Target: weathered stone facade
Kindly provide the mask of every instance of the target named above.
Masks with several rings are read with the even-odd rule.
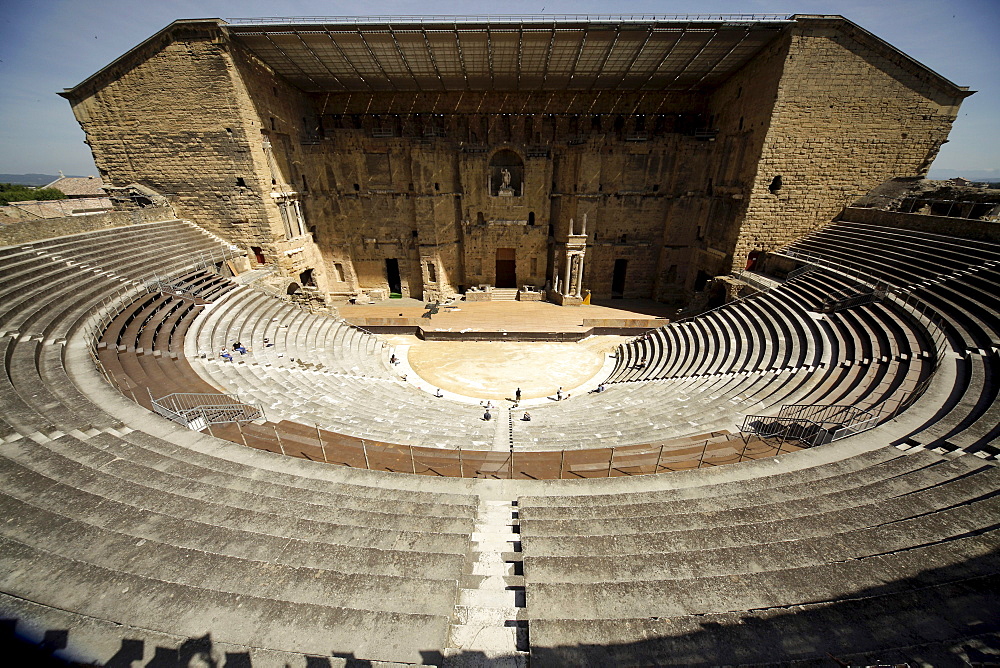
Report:
[[[750,251],[772,249],[824,224],[853,196],[895,175],[923,174],[944,140],[966,92],[840,17],[796,17],[767,25],[717,25],[718,34],[746,31],[702,73],[688,67],[707,46],[685,58],[674,77],[656,78],[676,49],[640,61],[655,29],[618,26],[614,42],[594,56],[601,68],[588,86],[573,87],[587,40],[581,41],[572,69],[545,66],[544,76],[531,78],[490,59],[488,77],[476,78],[474,52],[461,52],[464,80],[433,57],[437,35],[395,44],[398,63],[417,84],[406,87],[390,76],[390,54],[363,61],[332,40],[359,80],[350,84],[301,37],[315,61],[296,66],[300,77],[278,74],[284,62],[232,26],[216,21],[179,21],[67,93],[106,181],[114,185],[139,182],[167,195],[179,214],[249,250],[251,259],[274,265],[321,300],[378,290],[427,299],[441,298],[480,284],[508,287],[554,285],[573,256],[583,280],[572,287],[595,296],[681,300],[703,287],[709,278],[744,263]],[[729,71],[721,71],[738,47],[752,37],[760,43]],[[612,50],[634,32],[634,49],[612,60]],[[385,79],[362,79],[362,65],[376,63]],[[558,27],[545,25],[552,35],[533,38],[553,52]],[[438,79],[419,79],[421,58],[432,64]],[[607,66],[621,81],[598,87]],[[627,83],[646,60],[649,78]],[[478,37],[481,25],[462,27],[466,40]],[[373,43],[387,29],[370,27]],[[717,82],[700,86],[715,71]]]
[[[914,67],[911,60],[858,27],[840,20],[817,17],[808,19],[784,38],[788,49],[771,114],[734,256],[738,262],[753,250],[769,250],[824,225],[853,200],[896,175],[924,175],[946,138],[965,94],[943,80]],[[781,187],[771,188],[777,177]]]

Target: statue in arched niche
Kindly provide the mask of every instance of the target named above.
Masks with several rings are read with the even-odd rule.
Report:
[[[523,176],[524,170],[522,158],[515,152],[508,149],[504,149],[497,152],[490,161],[490,171],[489,180],[490,194],[494,196],[514,197],[523,195]]]

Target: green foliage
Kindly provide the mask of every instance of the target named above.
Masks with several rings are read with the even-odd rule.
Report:
[[[40,188],[38,189],[23,185],[6,183],[0,183],[0,205],[6,205],[11,202],[21,201],[42,200],[57,200],[66,198],[65,194],[59,190],[54,188]]]

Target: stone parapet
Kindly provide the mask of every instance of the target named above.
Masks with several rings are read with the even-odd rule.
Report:
[[[49,238],[94,231],[104,229],[171,220],[177,218],[169,206],[164,207],[151,207],[129,211],[111,211],[103,213],[81,216],[68,216],[57,218],[21,221],[0,225],[0,246],[15,245]]]

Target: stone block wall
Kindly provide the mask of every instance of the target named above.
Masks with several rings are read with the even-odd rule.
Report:
[[[266,237],[269,226],[262,190],[257,182],[262,165],[251,150],[248,123],[239,101],[241,96],[228,51],[213,22],[199,26],[180,28],[162,36],[125,60],[112,65],[103,86],[92,85],[76,90],[70,98],[76,117],[85,131],[103,180],[116,187],[138,182],[168,197],[177,214],[229,239]]]
[[[283,79],[211,20],[175,23],[67,94],[106,181],[118,187],[136,181],[166,195],[178,213],[244,248],[257,248],[286,278],[314,281],[316,297],[341,297],[374,289],[389,290],[387,263],[396,262],[403,295],[442,298],[471,285],[496,282],[497,248],[515,249],[517,284],[543,285],[560,273],[571,223],[587,220],[587,252],[582,286],[598,298],[611,297],[615,262],[627,261],[625,296],[682,301],[713,276],[743,264],[749,251],[774,249],[829,221],[849,200],[894,175],[923,173],[946,136],[964,93],[856,26],[838,18],[799,17],[716,90],[702,92],[590,91],[304,92]],[[509,165],[516,192],[497,192],[500,164]],[[289,225],[287,203],[295,201],[303,222]]]
[[[734,251],[734,264],[742,266],[750,251],[773,249],[826,224],[855,198],[895,175],[923,175],[946,138],[964,94],[914,65],[906,57],[851,23],[824,18],[801,18],[786,35],[788,51],[744,219]]]

